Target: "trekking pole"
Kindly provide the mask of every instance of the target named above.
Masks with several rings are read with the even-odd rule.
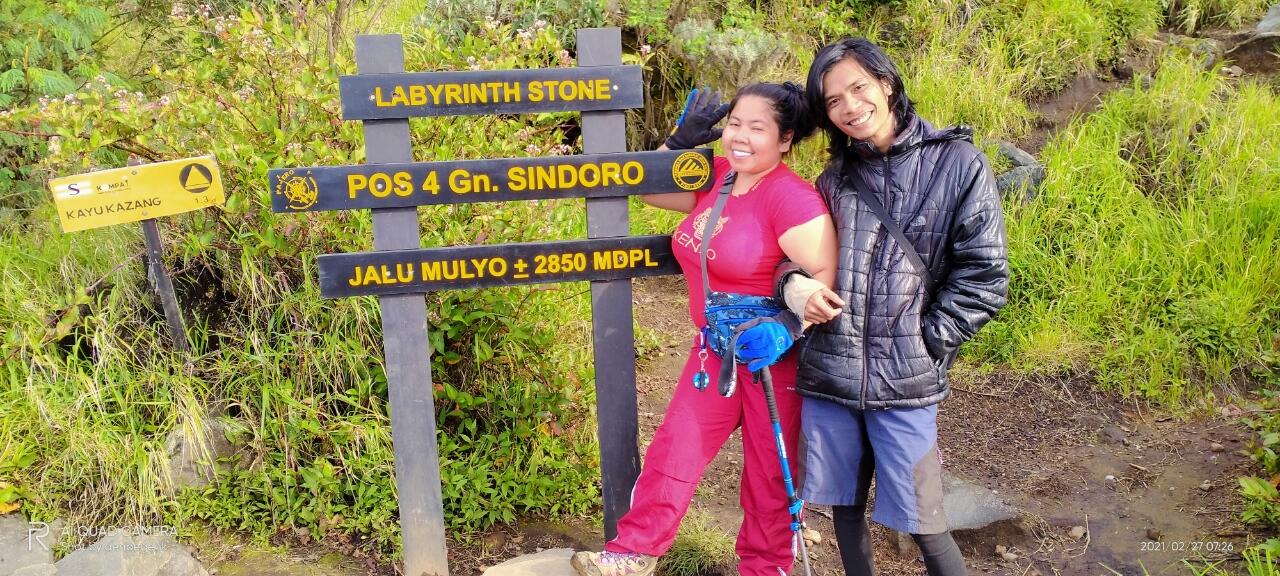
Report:
[[[761,383],[774,433],[776,446],[780,461],[788,500],[788,508],[791,518],[790,528],[793,533],[793,553],[797,546],[802,560],[806,576],[812,576],[807,548],[802,532],[803,524],[801,517],[804,502],[797,497],[789,467],[780,420],[773,389],[771,374],[769,368],[765,367],[756,373]]]

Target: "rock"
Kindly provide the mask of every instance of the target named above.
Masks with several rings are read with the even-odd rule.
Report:
[[[1077,540],[1085,536],[1087,530],[1082,526],[1073,526],[1069,532],[1070,537]]]
[[[1174,34],[1162,34],[1157,35],[1160,40],[1166,43],[1189,51],[1200,60],[1201,70],[1213,70],[1217,62],[1221,60],[1224,54],[1224,49],[1221,42],[1215,39],[1191,37]]]
[[[1108,475],[1104,476],[1104,480],[1109,483],[1116,482],[1117,478],[1113,475]]]
[[[58,576],[58,569],[52,564],[36,564],[19,569],[8,576]]]
[[[965,531],[980,530],[1001,522],[1021,519],[1018,510],[1007,504],[992,491],[944,472],[943,485],[943,505],[948,526],[954,531]]]
[[[802,532],[802,536],[806,541],[811,543],[816,546],[822,544],[822,535],[817,531],[806,527]]]
[[[37,522],[28,522],[19,514],[0,515],[0,575],[6,576],[22,568],[53,563],[53,549],[61,534],[62,526],[60,520],[51,523]]]
[[[1211,444],[1210,449],[1213,452],[1221,452],[1225,451],[1225,445],[1215,442]]]
[[[1224,67],[1222,71],[1224,75],[1233,78],[1238,78],[1244,75],[1244,71],[1241,67],[1234,65],[1228,67]]]
[[[997,187],[1003,197],[1011,199],[1018,198],[1024,203],[1029,202],[1034,199],[1040,185],[1045,178],[1045,169],[1039,165],[1031,166],[1018,166],[1002,174],[997,177]]]
[[[1034,166],[1039,164],[1035,157],[1029,153],[1008,142],[1000,141],[998,144],[999,153],[1010,161],[1016,166]]]
[[[1156,541],[1160,540],[1162,536],[1162,532],[1154,527],[1148,527],[1146,530],[1146,536],[1148,540]]]
[[[995,547],[995,551],[997,555],[1002,555],[1006,553],[1007,549],[1007,547],[1003,545],[996,545]]]
[[[482,539],[482,547],[487,550],[496,550],[502,548],[507,543],[507,536],[504,532],[496,531],[486,535]]]
[[[570,562],[575,551],[567,548],[557,548],[539,552],[535,554],[517,557],[485,570],[482,576],[578,576]]]
[[[1212,490],[1213,486],[1212,482],[1208,480],[1205,480],[1198,486],[1200,490],[1204,491],[1208,491]]]
[[[945,471],[943,477],[944,493],[944,508],[948,524],[957,543],[964,549],[989,549],[998,543],[1006,546],[1021,545],[1030,541],[1031,534],[1025,523],[1021,512],[1007,503],[991,489],[968,482]]]
[[[1271,6],[1263,18],[1257,25],[1255,29],[1258,34],[1280,33],[1280,2]]]
[[[1018,555],[1011,552],[1006,551],[1000,555],[1004,560],[1009,561],[1015,561],[1018,559]]]
[[[174,486],[179,488],[208,486],[212,481],[217,461],[235,454],[235,448],[226,437],[227,427],[211,415],[194,438],[189,438],[181,426],[171,430],[166,439],[166,450],[170,457],[170,480]]]
[[[92,545],[76,550],[55,564],[59,574],[82,576],[209,576],[208,572],[169,534],[133,535],[123,530],[115,530]]]
[[[1132,78],[1134,74],[1134,70],[1132,65],[1126,61],[1122,60],[1113,65],[1112,70],[1112,76],[1118,80],[1128,80]]]

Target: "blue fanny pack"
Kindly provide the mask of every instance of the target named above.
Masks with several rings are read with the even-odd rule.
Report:
[[[703,364],[694,376],[693,383],[698,390],[704,390],[709,384],[709,376],[705,370],[705,361],[708,348],[723,360],[718,380],[720,394],[730,396],[735,391],[737,373],[735,366],[737,359],[735,351],[737,335],[748,328],[763,321],[772,321],[773,317],[787,309],[783,300],[774,297],[715,291],[711,291],[707,263],[707,252],[717,223],[736,179],[736,173],[730,172],[725,179],[714,206],[705,225],[699,250],[703,287],[705,296],[704,315],[707,325],[702,329],[699,357]]]

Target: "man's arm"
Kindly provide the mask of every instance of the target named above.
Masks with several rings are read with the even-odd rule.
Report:
[[[936,360],[947,360],[965,342],[973,338],[976,333],[1006,302],[1009,279],[1007,240],[1000,196],[985,157],[979,156],[974,162],[974,173],[960,203],[952,226],[950,246],[946,247],[950,256],[951,266],[948,276],[942,280],[923,322],[925,343]]]

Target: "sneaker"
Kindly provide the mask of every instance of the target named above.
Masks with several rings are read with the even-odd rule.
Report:
[[[620,553],[604,551],[606,552],[578,552],[574,554],[571,560],[572,565],[580,576],[649,576],[654,574],[658,561],[657,557],[634,553]]]

